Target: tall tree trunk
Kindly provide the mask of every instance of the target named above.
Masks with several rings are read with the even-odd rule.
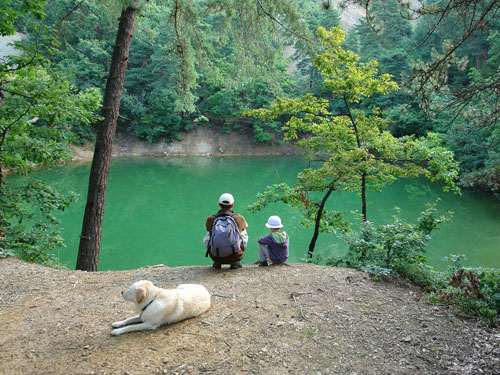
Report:
[[[311,260],[313,253],[317,239],[319,235],[319,231],[321,218],[323,213],[326,202],[331,194],[335,189],[335,185],[333,183],[323,198],[318,209],[315,220],[315,227],[313,236],[309,245],[308,253],[307,257]]]
[[[366,192],[366,174],[367,173],[363,172],[361,178],[361,188],[362,208],[362,216],[363,222],[365,222],[366,224],[367,218],[367,211]]]
[[[366,176],[368,175],[364,171],[361,176],[361,187],[362,209],[362,219],[365,224],[367,220],[367,215],[366,192]],[[345,94],[343,98],[347,109],[348,116],[352,124],[355,135],[358,148],[361,148],[361,141],[359,132],[357,126],[356,122],[350,108],[349,102]]]
[[[90,173],[88,193],[80,240],[76,269],[87,271],[97,271],[106,193],[110,161],[115,133],[124,81],[137,11],[137,7],[130,6],[122,10],[114,49],[112,57],[110,70],[103,102],[102,115],[104,119],[100,125],[98,130],[93,159]],[[138,0],[133,3],[138,5]]]
[[[362,207],[362,211],[363,229],[367,229],[366,228],[367,224],[367,212],[366,191],[366,174],[367,173],[363,172],[361,178],[361,189]],[[364,236],[365,242],[369,240],[366,230],[364,230]],[[363,258],[366,256],[366,252],[367,251],[363,250],[362,251],[361,257]]]

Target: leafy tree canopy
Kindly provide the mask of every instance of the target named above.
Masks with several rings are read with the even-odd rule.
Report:
[[[291,1],[277,2],[264,0],[226,1],[153,1],[143,2],[130,54],[121,111],[121,128],[135,131],[140,137],[155,141],[161,138],[176,139],[178,132],[190,128],[204,118],[223,126],[235,123],[241,110],[259,105],[270,96],[281,94],[291,80],[287,71],[288,61],[283,54],[283,45],[293,39],[312,39],[311,34],[301,17],[300,9]],[[74,82],[80,88],[96,86],[102,88],[106,77],[118,18],[116,2],[88,0],[75,6],[74,1],[67,0],[48,3],[45,24],[56,25],[61,46],[53,58],[64,71],[74,72]]]
[[[15,34],[16,30],[15,25],[17,18],[24,14],[30,13],[40,19],[44,17],[43,7],[46,3],[46,0],[3,0],[0,4],[0,13],[2,16],[0,22],[0,35],[2,36]]]
[[[339,99],[345,105],[337,112],[331,112],[329,100],[319,99],[310,94],[298,99],[276,99],[268,109],[262,108],[245,113],[268,121],[286,115],[288,119],[283,129],[286,140],[294,142],[303,149],[310,158],[325,158],[320,167],[315,169],[309,168],[299,174],[294,189],[281,185],[275,185],[258,197],[258,202],[251,208],[257,210],[274,201],[304,205],[306,218],[315,219],[316,233],[322,226],[322,217],[325,207],[326,200],[333,191],[360,191],[362,196],[362,215],[366,221],[366,188],[377,190],[399,178],[423,175],[436,182],[443,182],[446,188],[456,189],[457,166],[452,153],[441,146],[437,134],[432,134],[418,139],[411,137],[395,138],[386,128],[389,120],[382,117],[383,113],[375,107],[368,111],[356,108],[363,100],[377,94],[386,94],[397,89],[397,85],[388,74],[378,74],[377,61],[361,62],[358,55],[341,47],[345,37],[339,26],[329,30],[319,28],[317,33],[326,50],[312,60],[321,72],[325,87],[334,99]],[[309,196],[310,192],[324,192],[320,202]],[[311,256],[315,240],[314,236],[308,252]],[[324,222],[323,227],[329,228],[336,223]],[[326,214],[326,218],[338,218],[338,214]]]
[[[52,188],[36,180],[27,179],[25,185],[10,187],[5,181],[3,173],[6,168],[18,173],[27,173],[37,165],[49,165],[69,157],[68,143],[74,139],[73,126],[88,126],[99,118],[94,112],[100,107],[101,95],[99,90],[95,88],[79,91],[39,53],[42,46],[40,40],[49,42],[42,47],[50,48],[53,40],[50,30],[45,29],[46,34],[40,34],[38,39],[21,41],[16,45],[20,52],[20,56],[5,56],[0,61],[0,257],[17,253],[29,260],[35,260],[45,263],[53,261],[51,253],[55,248],[63,245],[57,226],[58,222],[52,211],[65,209],[75,198],[73,194],[64,197]],[[12,7],[12,17],[7,20],[12,28],[14,18],[31,12],[39,17],[43,16],[41,9],[42,2],[26,1],[18,8]]]

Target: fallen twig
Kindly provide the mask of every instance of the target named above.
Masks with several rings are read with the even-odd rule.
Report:
[[[291,291],[290,296],[293,300],[293,301],[297,303],[296,296],[303,295],[311,295],[314,293],[311,291],[307,292],[292,292]],[[309,320],[299,304],[299,309],[301,318],[304,320],[310,321]]]
[[[234,294],[228,295],[212,294],[213,297],[217,297],[226,298],[233,300],[235,300],[235,296]]]
[[[182,334],[198,336],[208,338],[214,339],[218,339],[217,337],[213,336],[200,334],[196,333],[186,332],[181,332]]]
[[[228,314],[219,320],[217,324],[219,324],[224,320],[230,316],[234,314],[232,312]]]
[[[215,325],[219,324],[224,320],[230,316],[234,314],[232,312],[228,314],[219,320],[215,322],[211,322],[206,320],[203,320],[202,322],[209,325]]]
[[[290,297],[296,302],[295,296],[296,297],[302,295],[312,295],[313,293],[312,291],[306,292],[297,292],[293,291],[290,293]]]

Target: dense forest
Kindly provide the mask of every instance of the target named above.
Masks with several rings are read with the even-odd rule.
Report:
[[[350,10],[335,7],[327,1],[297,1],[286,6],[247,0],[236,7],[230,2],[197,1],[195,7],[184,1],[150,1],[142,5],[134,34],[120,111],[119,130],[135,132],[136,136],[151,142],[177,139],[179,132],[206,125],[217,126],[222,132],[237,131],[241,126],[252,127],[256,142],[272,142],[278,139],[284,120],[263,122],[242,118],[241,111],[266,106],[276,97],[295,97],[310,92],[319,97],[328,95],[322,88],[320,71],[311,64],[312,57],[322,49],[313,32],[320,26],[327,28],[340,24],[340,12]],[[430,2],[425,8],[411,9],[398,0],[368,2],[367,16],[348,29],[345,47],[359,54],[364,61],[377,59],[381,73],[390,73],[401,88],[387,96],[371,98],[364,106],[378,105],[392,121],[390,129],[395,136],[412,135],[421,136],[431,131],[439,134],[460,164],[462,186],[496,192],[500,192],[498,109],[498,87],[500,50],[498,6],[491,2],[469,2],[441,12],[444,1]],[[12,24],[13,28],[28,35],[33,47],[50,63],[50,67],[81,92],[104,89],[121,7],[120,1],[68,1],[37,2],[46,17],[36,19],[37,12],[22,13]],[[73,121],[70,128],[81,142],[94,137],[95,125]],[[287,58],[283,53],[285,46],[293,46],[295,54]],[[23,1],[11,4],[17,6],[22,11]],[[10,166],[4,157],[4,167]]]
[[[35,180],[20,188],[12,189],[5,185],[4,170],[27,173],[38,165],[49,165],[70,157],[69,143],[100,142],[98,129],[107,113],[106,96],[111,94],[106,84],[116,78],[111,68],[123,29],[119,29],[127,10],[138,15],[127,32],[132,44],[123,61],[127,67],[116,128],[150,142],[178,140],[180,133],[204,125],[226,132],[251,129],[256,143],[295,142],[309,153],[328,153],[331,159],[316,171],[305,170],[295,188],[288,187],[283,199],[305,209],[305,216],[316,220],[316,237],[321,223],[341,229],[346,225],[338,214],[322,212],[328,195],[337,189],[361,192],[364,230],[350,238],[351,258],[334,264],[355,265],[354,257],[365,266],[371,250],[389,247],[387,238],[404,235],[405,228],[395,226],[387,233],[367,222],[365,189],[379,189],[397,178],[424,175],[453,189],[466,188],[500,195],[500,5],[496,0],[482,1],[430,0],[426,1],[384,0],[313,1],[215,0],[10,0],[0,3],[0,36],[23,35],[15,44],[17,54],[0,57],[0,257],[21,251],[26,258],[50,263],[50,250],[62,244],[53,210],[63,210],[74,200]],[[418,263],[419,252],[441,220],[430,207],[411,230],[419,240],[405,245],[409,252],[378,264],[380,270],[401,268],[403,274]],[[365,15],[341,27],[341,19],[355,7]],[[323,202],[312,204],[304,195],[308,190],[324,192]],[[275,192],[269,191],[262,195],[254,208],[269,201]],[[33,226],[23,224],[38,216],[43,217]],[[38,207],[39,213],[34,216],[32,206]],[[93,263],[97,270],[98,249]],[[375,255],[369,262],[381,261]]]

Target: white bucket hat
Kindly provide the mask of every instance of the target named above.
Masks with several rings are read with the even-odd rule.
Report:
[[[268,228],[279,228],[283,227],[281,220],[279,216],[270,216],[267,223],[264,225]]]
[[[219,203],[223,205],[232,205],[234,202],[234,197],[229,193],[225,193],[221,195],[219,199]]]

